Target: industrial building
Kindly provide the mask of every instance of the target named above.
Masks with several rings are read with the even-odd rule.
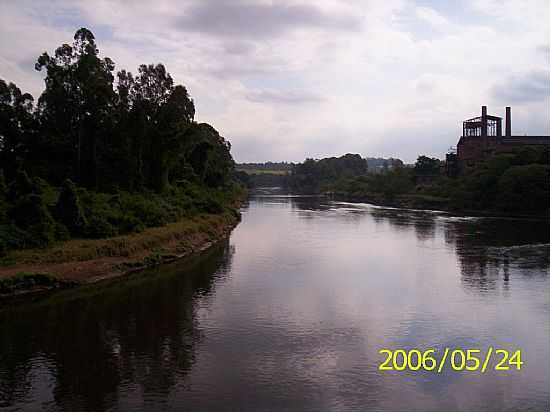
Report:
[[[446,161],[447,173],[451,176],[462,174],[493,155],[503,153],[509,153],[518,148],[524,146],[531,146],[550,145],[550,136],[518,136],[512,135],[511,124],[511,107],[506,107],[505,127],[504,134],[502,132],[502,118],[497,116],[487,114],[487,106],[482,106],[481,116],[466,120],[463,123],[462,135],[459,140],[456,149],[447,154]]]

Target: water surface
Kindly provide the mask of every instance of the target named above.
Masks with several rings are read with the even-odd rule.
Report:
[[[550,227],[544,222],[529,220],[453,217],[442,213],[398,210],[303,197],[256,196],[243,211],[243,220],[228,240],[201,256],[139,274],[123,281],[53,294],[49,298],[0,308],[0,409],[11,411],[129,410],[228,411],[503,411],[550,411]],[[522,350],[524,363],[522,371],[494,372],[379,372],[381,348],[486,348],[490,346]]]

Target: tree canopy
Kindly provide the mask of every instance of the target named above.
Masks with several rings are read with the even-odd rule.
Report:
[[[10,249],[46,245],[55,240],[65,240],[70,237],[105,237],[142,230],[147,227],[158,226],[197,213],[220,213],[239,189],[233,185],[234,162],[230,153],[230,144],[211,125],[195,122],[195,104],[185,86],[175,82],[163,64],[141,64],[135,73],[122,69],[115,73],[115,64],[110,58],[101,56],[93,33],[84,27],[75,32],[72,44],[62,44],[51,54],[46,52],[37,58],[35,69],[44,73],[44,88],[36,103],[31,95],[22,91],[14,84],[0,79],[0,255]]]
[[[225,184],[223,178],[233,166],[229,145],[212,126],[194,123],[195,105],[186,88],[175,83],[163,64],[141,64],[135,75],[125,70],[115,71],[115,63],[108,57],[102,57],[92,32],[84,27],[76,32],[72,43],[59,46],[52,55],[45,52],[37,60],[35,69],[45,72],[45,87],[35,107],[32,95],[23,92],[14,84],[0,80],[0,152],[1,166],[7,179],[12,180],[20,168],[33,176],[39,176],[56,185],[70,179],[81,187],[104,190],[116,187],[132,190],[152,189],[161,192],[178,179],[192,179],[210,186]]]

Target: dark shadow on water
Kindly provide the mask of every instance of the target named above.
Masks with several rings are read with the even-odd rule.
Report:
[[[107,410],[117,402],[118,391],[125,385],[137,385],[144,401],[151,394],[166,394],[189,370],[193,364],[195,347],[202,338],[196,324],[196,301],[209,297],[217,283],[222,282],[230,268],[234,251],[227,240],[200,256],[137,274],[126,280],[58,293],[35,303],[4,308],[0,313],[0,408],[17,405],[37,398],[37,404],[26,404],[23,409],[39,409],[47,396],[36,389],[50,381],[53,398],[47,409],[60,410]],[[157,399],[158,407],[162,405],[162,399]]]

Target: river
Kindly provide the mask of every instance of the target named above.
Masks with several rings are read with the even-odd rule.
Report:
[[[120,281],[58,292],[41,299],[0,307],[0,411],[125,411],[129,410],[234,411],[550,411],[550,225],[541,221],[494,218],[453,217],[444,213],[399,210],[368,205],[333,202],[325,199],[268,195],[253,197],[243,209],[243,219],[230,238],[202,255],[134,275]],[[489,346],[511,350],[522,349],[522,370],[474,372],[470,371],[380,371],[381,349],[471,348],[486,351]]]

